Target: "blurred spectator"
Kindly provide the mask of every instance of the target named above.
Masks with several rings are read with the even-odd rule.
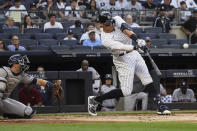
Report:
[[[16,22],[21,22],[21,17],[24,17],[25,15],[29,15],[28,14],[24,5],[21,5],[21,0],[15,0],[14,2],[14,6],[13,6],[8,9],[10,10],[6,12],[5,16],[9,16],[13,17]]]
[[[109,0],[96,0],[96,7],[100,10],[107,10],[107,8],[109,4]]]
[[[138,101],[142,100],[142,110],[147,110],[148,100],[148,94],[143,92],[138,92],[140,93],[131,94],[131,95],[124,98],[124,103],[125,109],[124,107],[125,111],[131,111],[135,109],[136,103]]]
[[[194,97],[194,92],[190,89],[188,89],[188,86],[186,82],[185,81],[181,81],[179,84],[179,88],[174,90],[173,95],[173,102],[195,102],[196,100],[195,95]]]
[[[65,17],[67,17],[69,20],[78,19],[80,18],[79,7],[77,5],[77,4],[76,0],[71,0],[70,6],[67,6],[65,9],[65,15],[64,13]]]
[[[105,77],[105,82],[101,87],[101,94],[104,94],[112,90],[116,89],[116,87],[112,85],[112,81],[113,79],[111,74],[106,74]],[[116,107],[115,107],[117,103],[117,99],[118,99],[120,98],[114,99],[116,98],[112,99],[104,100],[102,103],[102,107],[101,111],[107,112],[110,111],[116,111]]]
[[[95,20],[95,25],[96,35],[97,33],[100,37],[102,29],[100,25],[100,22],[97,20]]]
[[[88,8],[90,5],[89,6],[89,1],[87,0],[78,0],[78,5],[80,9],[80,10],[84,10]]]
[[[66,4],[65,0],[57,0],[56,5],[59,10],[64,10],[66,6]]]
[[[190,36],[189,42],[190,40],[189,44],[197,44],[197,28]]]
[[[133,23],[133,19],[131,15],[127,15],[126,18],[126,22],[132,27],[140,27],[137,23]]]
[[[91,72],[92,72],[92,78],[93,82],[92,80],[93,86],[92,84],[93,91],[93,95],[99,95],[100,91],[100,88],[102,84],[100,77],[100,76],[96,70],[92,67],[89,67],[89,62],[87,60],[83,60],[81,63],[81,68],[76,71]]]
[[[56,14],[57,14],[57,9],[58,9],[56,5],[54,4],[53,0],[47,0],[46,2],[42,2],[42,4],[40,8],[38,9],[41,9],[43,12],[43,14],[46,20],[47,16],[49,16],[49,14],[53,14],[51,13]]]
[[[38,28],[38,26],[32,23],[32,21],[31,16],[27,15],[24,17],[24,24],[22,26],[22,30],[21,28],[22,33],[24,33],[24,29],[27,28]]]
[[[5,45],[4,41],[0,39],[0,52],[5,51],[7,50],[7,46]]]
[[[169,32],[171,29],[170,20],[166,15],[166,10],[165,6],[161,6],[160,9],[158,17],[156,17],[154,22],[153,27],[161,27],[162,28],[162,32],[165,33],[169,33]]]
[[[70,28],[79,28],[83,29],[83,26],[80,20],[77,20],[73,23],[75,24],[69,27]]]
[[[95,30],[95,25],[92,23],[90,23],[87,28],[87,32],[83,33],[80,39],[80,43],[83,43],[84,40],[89,39],[88,31],[89,32],[91,30]],[[100,38],[99,34],[96,33],[95,36],[96,39],[99,40],[100,40]]]
[[[137,0],[131,0],[131,2],[127,4],[127,5],[126,9],[133,10],[142,10],[142,6],[141,3],[137,2]]]
[[[172,5],[176,8],[180,8],[181,7],[180,3],[183,1],[186,3],[187,8],[191,9],[197,7],[197,6],[194,0],[172,0],[171,2],[171,6]]]
[[[152,46],[151,45],[151,41],[150,37],[146,37],[145,40],[147,48],[148,47]]]
[[[36,3],[33,3],[30,5],[30,9],[28,11],[29,16],[31,16],[32,19],[38,19],[38,18],[43,18],[43,15],[41,11],[38,12],[38,9],[36,5]],[[44,18],[46,18],[44,17]]]
[[[186,4],[185,1],[181,1],[180,4],[180,11],[181,9],[180,14],[181,20],[184,21],[188,20],[191,15],[191,11],[188,10],[190,9],[188,9]]]
[[[8,49],[11,51],[26,51],[25,47],[19,45],[20,42],[18,36],[14,35],[13,35],[11,39],[11,45],[8,45]]]
[[[97,11],[96,2],[95,0],[90,0],[90,6],[86,8],[88,9],[86,15],[87,18],[90,19],[96,19],[96,15]]]
[[[141,5],[146,9],[155,9],[156,7],[156,6],[153,2],[153,0],[148,0]]]
[[[166,96],[167,95],[167,91],[166,90],[160,82],[160,95],[162,96]]]
[[[108,5],[107,10],[114,11],[112,10],[117,10],[116,4],[116,0],[109,0],[109,4]],[[113,12],[112,11],[112,13],[113,13]]]
[[[56,15],[54,14],[49,14],[49,22],[45,23],[44,26],[44,32],[46,29],[53,28],[58,28],[63,29],[63,27],[61,23],[57,22],[56,21]]]
[[[102,45],[101,40],[99,40],[95,39],[95,31],[94,30],[90,30],[88,34],[89,35],[89,39],[84,40],[83,45],[84,46],[90,46],[93,51],[93,47],[96,46],[101,46]]]
[[[7,17],[6,20],[5,24],[2,26],[2,29],[19,29],[19,27],[14,25],[14,19],[11,17]]]
[[[126,9],[129,3],[128,4],[127,0],[117,0],[115,4],[116,5],[115,9],[116,7],[116,10],[122,10]]]
[[[11,4],[11,0],[0,0],[0,9],[7,9]]]
[[[19,101],[26,105],[35,106],[33,107],[41,106],[42,102],[41,96],[38,90],[32,87],[34,86],[31,84],[24,84],[24,85],[23,87],[19,89]]]
[[[175,16],[175,9],[173,5],[170,5],[171,1],[172,0],[164,0],[164,3],[159,5],[158,6],[158,11],[160,11],[160,9],[164,7],[166,12],[166,15],[169,19],[170,17],[171,22],[174,18]]]
[[[185,34],[189,37],[190,34],[196,30],[197,26],[197,9],[196,7],[193,11],[193,17],[189,17],[191,18],[189,19],[184,23],[183,24],[181,27],[181,28]]]
[[[67,33],[67,36],[63,39],[66,40],[77,40],[77,39],[73,37],[73,33],[72,30],[69,29]]]

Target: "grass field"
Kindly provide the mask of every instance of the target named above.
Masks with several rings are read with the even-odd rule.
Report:
[[[142,122],[138,123],[134,122],[130,123],[126,122],[127,123],[103,123],[79,124],[41,124],[33,125],[35,124],[19,125],[0,125],[0,130],[3,131],[196,131],[197,129],[197,125],[196,123],[176,122]]]

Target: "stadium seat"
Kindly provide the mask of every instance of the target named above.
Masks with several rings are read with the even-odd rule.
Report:
[[[17,33],[16,34],[12,34],[12,35],[16,35],[20,38],[18,39],[31,39],[32,37],[32,35],[30,33],[26,34]]]
[[[61,45],[74,46],[78,44],[78,41],[76,40],[61,40],[60,42],[60,46]]]
[[[184,39],[169,39],[169,44],[176,44],[181,45],[185,43],[188,43],[188,41]]]
[[[53,45],[58,45],[58,40],[50,39],[40,39],[39,42],[40,45],[50,46]]]
[[[63,22],[62,24],[64,28],[65,29],[69,29],[69,27],[73,25],[73,22],[71,21],[65,21],[67,22]]]
[[[163,45],[167,45],[168,41],[165,39],[152,39],[151,42],[151,47],[152,47],[156,48],[154,47],[159,48],[163,47]]]
[[[11,44],[11,40],[9,39],[2,39],[6,45],[7,45]]]
[[[162,28],[158,27],[147,27],[149,28],[144,28],[144,32],[149,33],[162,33]]]
[[[36,33],[35,35],[35,39],[39,40],[42,39],[53,39],[53,35],[48,33]]]
[[[20,33],[21,32],[20,29],[3,29],[2,32],[5,33],[10,33],[11,34],[16,33]]]
[[[0,39],[10,39],[10,34],[6,33],[0,33]]]
[[[145,37],[150,37],[152,39],[156,39],[157,38],[157,34],[155,33],[139,33],[138,36],[143,39],[147,38]]]
[[[142,33],[143,33],[143,29],[141,28],[132,28],[133,32],[137,34]]]
[[[25,28],[24,31],[24,33],[42,33],[42,29],[38,28]]]
[[[93,49],[106,49],[106,47],[104,46],[94,46]]]
[[[46,28],[45,33],[49,33],[53,34],[58,33],[64,33],[64,29],[54,28],[49,28],[51,29],[47,29]]]
[[[39,45],[35,45],[33,46],[29,46],[28,50],[29,49],[30,50],[34,50],[41,51],[42,49],[42,51],[51,49],[48,47],[50,46]]]
[[[22,45],[26,47],[32,46],[33,45],[37,45],[38,44],[37,40],[25,39],[20,39],[20,45]]]
[[[75,33],[75,35],[78,34],[76,35],[84,33],[84,30],[80,28],[71,28],[71,29],[74,35]]]
[[[54,38],[58,40],[62,40],[66,37],[66,33],[56,33],[54,37],[56,37]]]
[[[91,50],[91,47],[89,46],[77,45],[72,47],[74,48],[72,49],[79,50]]]
[[[64,45],[52,45],[51,48],[53,50],[61,50],[70,49],[70,46]]]
[[[163,33],[159,33],[158,36],[159,38],[164,39],[176,39],[176,34]]]

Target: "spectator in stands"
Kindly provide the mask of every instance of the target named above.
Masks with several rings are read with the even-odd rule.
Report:
[[[113,84],[112,86],[112,81],[113,79],[111,74],[106,74],[105,77],[105,82],[101,87],[101,94],[104,94],[114,89],[116,89],[116,88]],[[115,99],[111,99],[105,100],[102,102],[102,107],[101,111],[107,112],[110,111],[116,111],[116,107],[115,107],[119,98]]]
[[[181,1],[180,4],[180,11],[181,9],[180,14],[181,20],[184,21],[188,20],[191,15],[191,11],[188,10],[190,9],[188,9],[185,1]]]
[[[66,40],[77,40],[77,39],[73,37],[73,31],[69,29],[67,33],[67,36],[63,39]]]
[[[171,29],[170,20],[166,15],[166,10],[165,6],[161,6],[160,9],[159,14],[155,19],[153,26],[154,27],[161,27],[162,28],[162,32],[165,33],[169,33],[169,32]]]
[[[2,29],[19,29],[19,27],[14,25],[14,19],[11,17],[7,17],[6,20],[5,24],[2,26]]]
[[[88,19],[96,19],[96,15],[98,8],[96,6],[96,1],[94,0],[90,0],[90,6],[86,8],[88,9],[86,16]]]
[[[100,10],[107,10],[108,4],[109,4],[109,0],[96,0],[96,7]]]
[[[95,20],[95,25],[96,35],[97,33],[100,37],[102,29],[100,25],[100,22],[97,20]]]
[[[93,51],[93,47],[96,46],[101,46],[102,45],[101,40],[99,40],[95,39],[95,31],[94,30],[90,30],[88,34],[89,35],[89,39],[84,40],[83,45],[84,46],[90,46]]]
[[[0,52],[5,51],[7,50],[7,46],[5,45],[4,41],[0,39]]]
[[[21,15],[23,17],[26,15],[28,15],[27,11],[24,10],[26,10],[25,6],[21,4],[21,0],[15,0],[14,2],[14,6],[13,6],[8,9],[10,10],[6,12],[5,16],[11,16],[17,19],[20,19],[19,21],[16,22],[21,22]]]
[[[127,0],[117,0],[115,4],[116,5],[115,8],[117,10],[122,10],[126,9],[129,3],[128,4]]]
[[[131,15],[127,15],[126,18],[126,22],[132,27],[139,27],[137,28],[141,27],[136,23],[133,23],[133,19]]]
[[[145,40],[147,48],[148,47],[152,46],[151,45],[151,41],[150,37],[146,37]]]
[[[31,16],[27,15],[24,17],[24,23],[21,28],[23,29],[21,29],[22,33],[24,33],[24,29],[27,28],[38,28],[38,26],[32,23],[32,21]]]
[[[64,10],[66,6],[66,2],[63,0],[57,0],[56,5],[59,10]]]
[[[156,6],[153,2],[153,0],[148,0],[141,5],[146,9],[155,9],[156,7]]]
[[[167,95],[167,91],[166,90],[160,82],[160,95],[162,96],[166,96]]]
[[[35,107],[41,106],[42,102],[41,96],[38,90],[32,87],[34,86],[31,84],[24,84],[24,85],[23,87],[19,89],[19,101],[26,105],[29,105]]]
[[[73,23],[75,24],[69,27],[70,28],[79,28],[83,29],[83,26],[80,20],[77,20]]]
[[[92,67],[89,67],[89,62],[87,60],[83,60],[81,63],[81,68],[76,71],[91,72],[92,72],[92,78],[93,82],[92,80],[93,85],[92,89],[93,87],[93,94],[95,95],[99,95],[100,91],[100,88],[102,84],[100,77],[100,76],[96,70]]]
[[[127,4],[127,5],[126,9],[133,10],[142,10],[143,9],[141,3],[137,2],[137,0],[131,0],[131,2]]]
[[[79,7],[77,5],[77,1],[75,0],[71,0],[70,6],[66,6],[64,16],[65,14],[65,18],[66,16],[69,20],[73,20],[80,19]]]
[[[0,9],[7,9],[11,4],[11,0],[1,0],[0,3]]]
[[[11,51],[25,51],[26,50],[25,47],[21,46],[20,46],[19,42],[20,43],[19,39],[17,35],[13,35],[11,39],[11,43],[13,44],[9,45],[8,44],[8,49]]]
[[[180,3],[183,1],[186,3],[187,8],[192,9],[197,7],[196,2],[195,4],[194,0],[173,0],[171,1],[171,5],[172,5],[176,8],[180,8],[181,7]]]
[[[186,82],[185,81],[181,81],[179,84],[179,88],[174,90],[173,95],[173,102],[196,102],[196,98],[195,98],[193,90],[189,89],[188,90],[188,86]]]
[[[117,10],[116,1],[114,0],[109,0],[109,4],[107,8],[107,10],[114,11],[112,10]],[[118,1],[117,0],[117,2],[118,2]],[[112,11],[112,13],[113,13],[113,12]]]
[[[44,26],[44,32],[46,29],[55,28],[63,29],[63,27],[61,23],[57,22],[56,21],[56,15],[54,14],[49,14],[49,22],[45,23]]]
[[[197,27],[197,9],[196,7],[193,11],[193,17],[192,17],[189,19],[184,23],[183,24],[181,27],[181,28],[183,31],[187,36],[189,39],[189,37],[191,34],[191,33],[195,31]]]
[[[89,39],[88,31],[89,32],[91,30],[95,30],[95,25],[92,23],[90,23],[87,28],[87,32],[83,33],[80,39],[80,43],[83,43],[84,40]],[[96,32],[95,37],[97,40],[100,40],[100,37]]]
[[[147,110],[148,100],[148,94],[144,92],[138,92],[140,93],[136,93],[131,95],[124,98],[124,102],[125,106],[124,104],[125,108],[124,107],[125,111],[131,111],[135,109],[136,103],[136,102],[141,100],[142,102],[142,110]]]
[[[197,44],[197,28],[190,36],[190,44]]]
[[[159,5],[158,6],[158,11],[160,11],[160,9],[164,7],[166,11],[166,15],[169,19],[170,17],[171,22],[175,17],[175,7],[172,5],[170,5],[171,1],[172,0],[164,0],[164,3]]]
[[[43,17],[43,16],[42,12],[39,11],[38,13],[39,7],[37,9],[36,3],[32,3],[30,6],[30,9],[28,11],[29,17],[30,15],[32,19],[38,19]],[[45,18],[45,17],[44,16],[44,18]]]

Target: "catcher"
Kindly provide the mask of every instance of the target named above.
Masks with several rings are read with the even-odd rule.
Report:
[[[34,110],[29,106],[27,106],[15,100],[8,98],[11,93],[13,90],[20,82],[28,84],[30,83],[35,84],[42,86],[43,86],[47,89],[53,89],[57,98],[57,99],[61,99],[62,97],[61,93],[63,92],[61,86],[61,82],[59,79],[56,84],[54,84],[48,81],[42,79],[36,78],[32,76],[27,74],[26,72],[29,68],[30,61],[26,55],[16,54],[10,57],[8,61],[8,67],[4,66],[0,68],[0,114],[4,116],[2,117],[13,118],[32,118],[36,111]]]

